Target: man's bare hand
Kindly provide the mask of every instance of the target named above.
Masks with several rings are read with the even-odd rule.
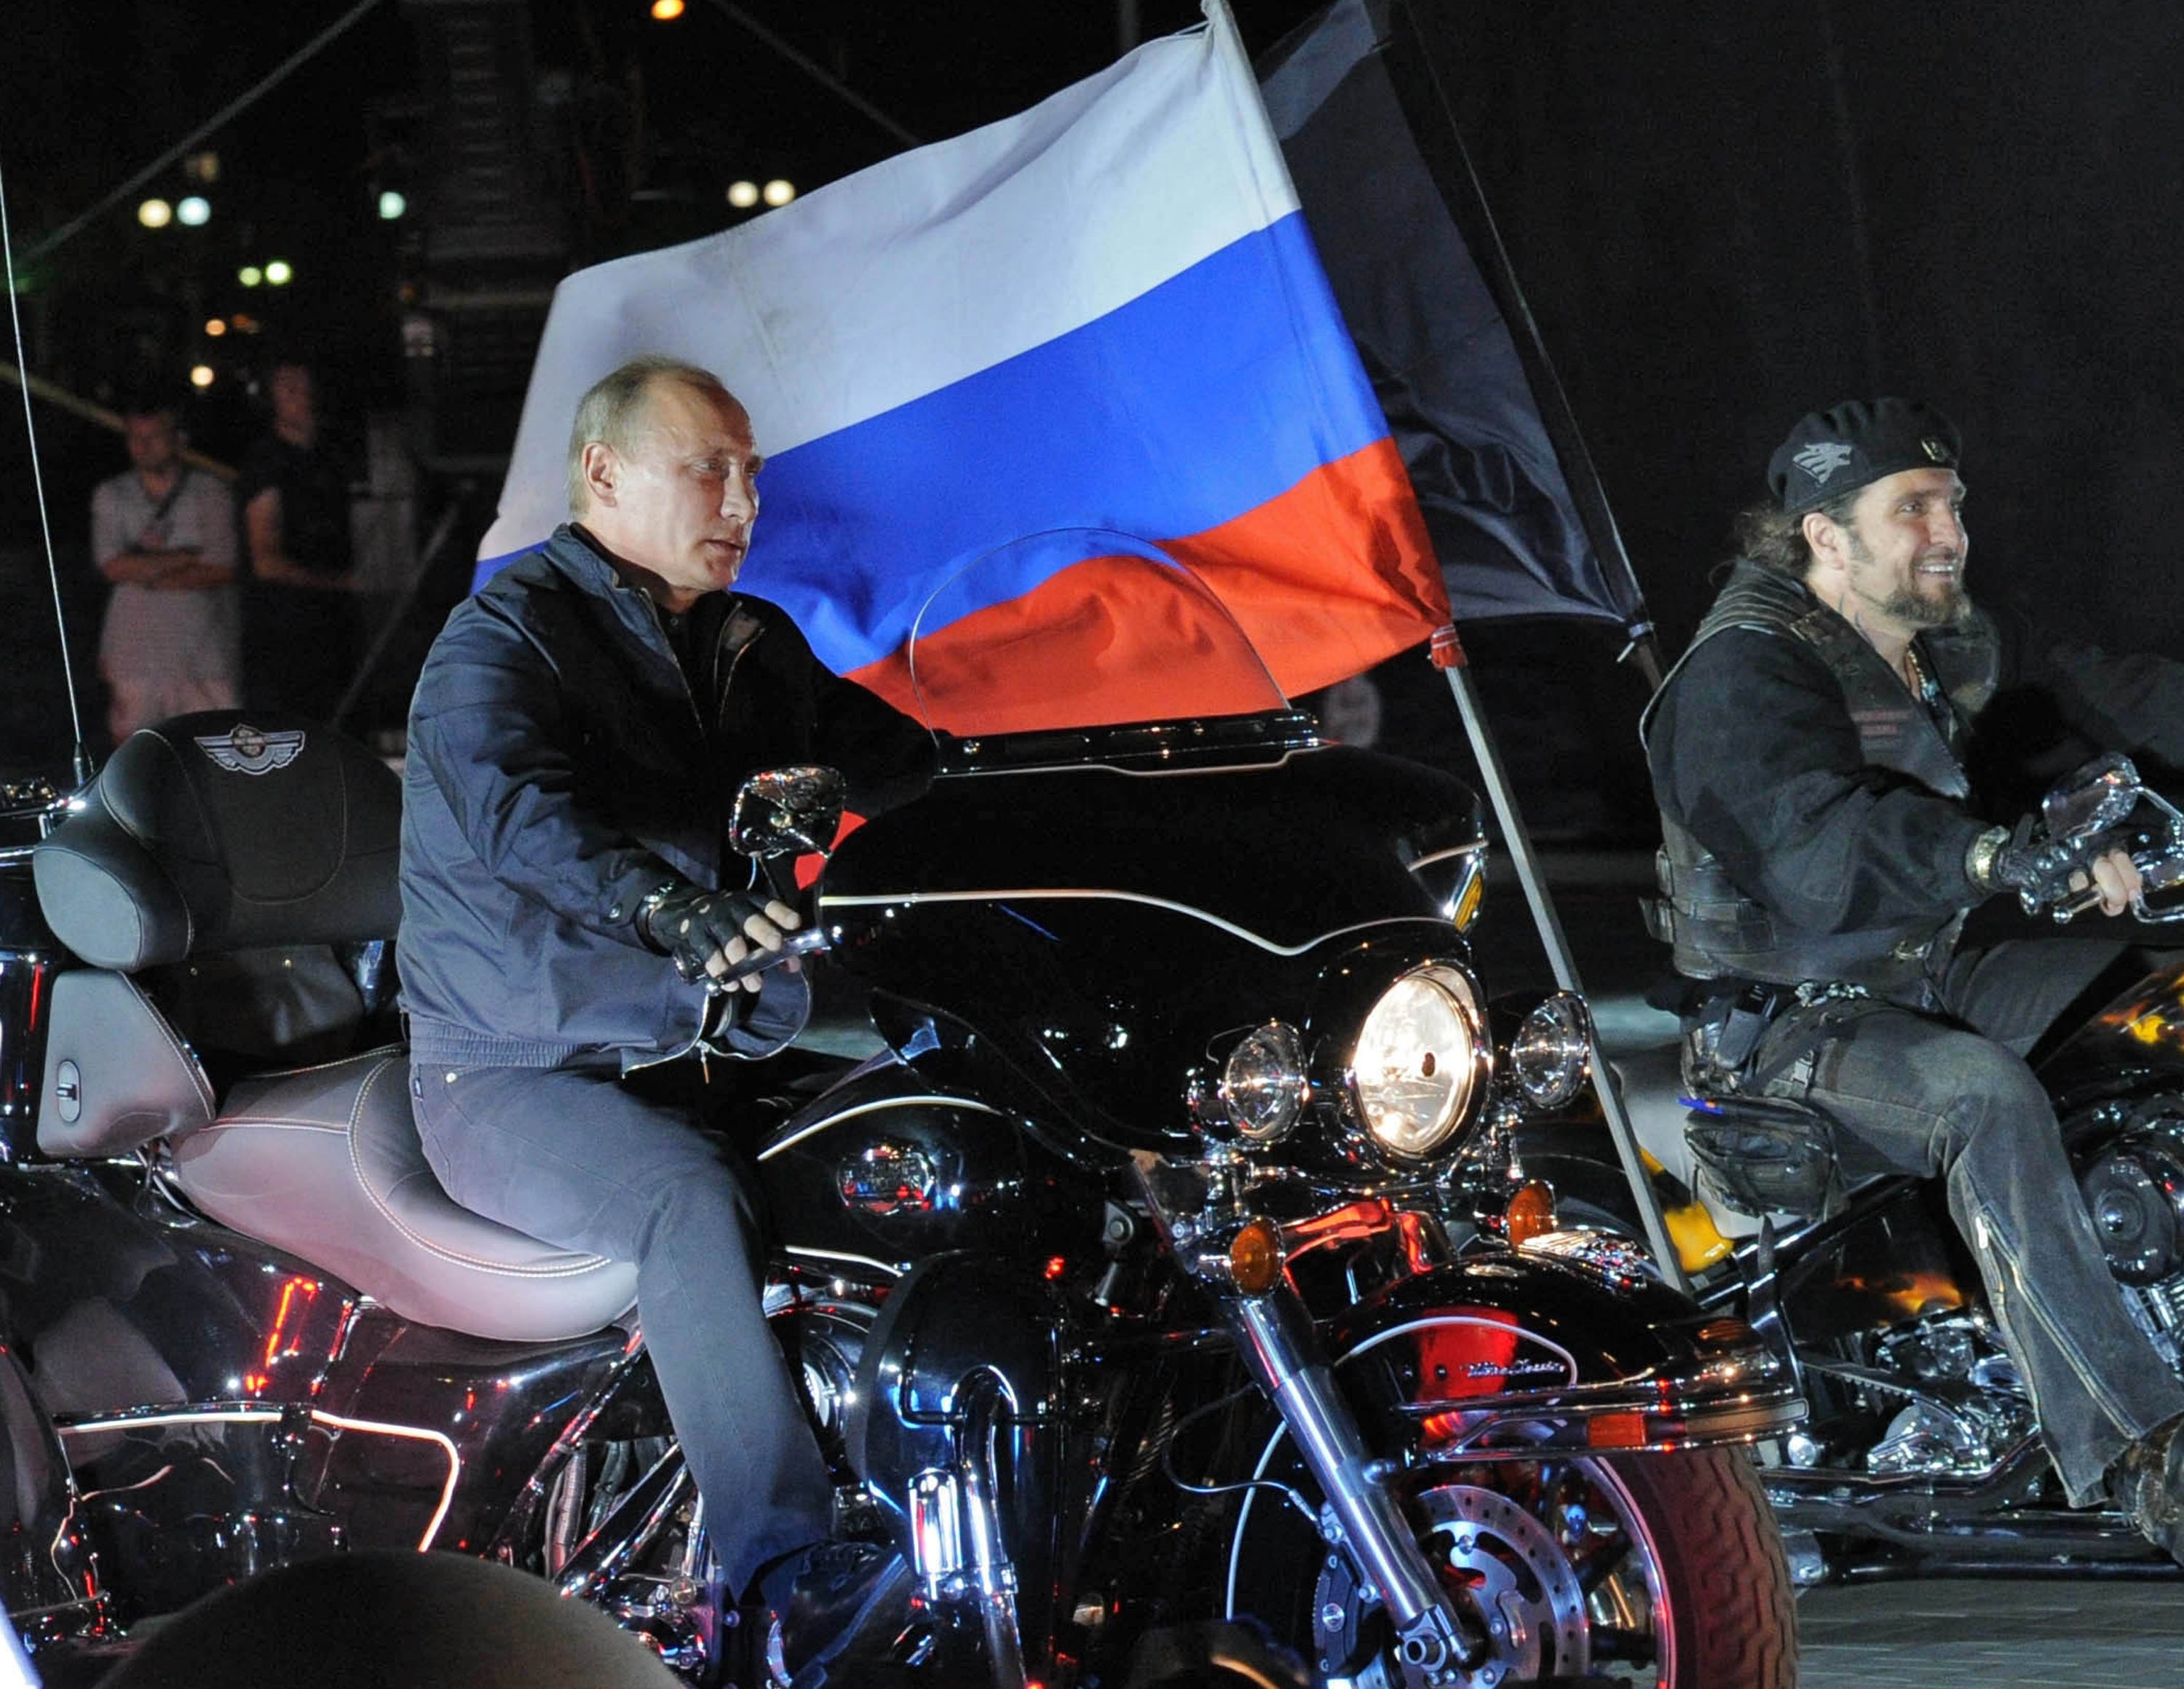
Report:
[[[2142,881],[2138,868],[2129,853],[2120,850],[2112,850],[2094,860],[2088,869],[2072,875],[2072,889],[2082,890],[2090,887],[2098,892],[2102,913],[2113,917],[2128,912],[2142,889]]]

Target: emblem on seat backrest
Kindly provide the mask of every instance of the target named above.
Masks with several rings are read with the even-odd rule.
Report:
[[[248,775],[259,775],[282,768],[292,763],[304,748],[307,735],[298,729],[264,733],[240,722],[224,735],[198,737],[194,741],[220,768]]]

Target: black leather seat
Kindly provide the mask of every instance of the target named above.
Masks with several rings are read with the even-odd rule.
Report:
[[[398,923],[399,780],[361,747],[309,722],[243,718],[231,711],[186,716],[134,734],[33,858],[42,908],[56,937],[87,965],[56,980],[40,1111],[39,1150],[58,1157],[114,1156],[165,1138],[180,1189],[209,1217],[296,1255],[408,1318],[483,1336],[533,1341],[573,1336],[615,1322],[634,1304],[633,1265],[555,1249],[460,1208],[441,1190],[425,1161],[410,1114],[407,1064],[398,1048],[259,1073],[237,1082],[218,1104],[197,1052],[159,1008],[159,973],[211,955],[258,960],[266,1028],[305,1024],[315,1041],[326,1037],[326,946],[393,938]],[[282,988],[309,975],[320,1006],[300,1017]]]

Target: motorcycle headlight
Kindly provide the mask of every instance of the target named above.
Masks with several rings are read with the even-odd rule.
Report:
[[[1310,1093],[1297,1034],[1290,1027],[1276,1021],[1252,1029],[1234,1048],[1224,1065],[1217,1092],[1230,1123],[1240,1135],[1252,1143],[1272,1144],[1286,1136],[1296,1126]]]
[[[1429,964],[1400,978],[1384,992],[1364,1019],[1350,1065],[1349,1081],[1358,1117],[1378,1147],[1405,1160],[1424,1159],[1439,1150],[1457,1132],[1490,1069],[1490,1051],[1480,1032],[1483,1022],[1477,989],[1467,974],[1451,965]]]
[[[1589,1013],[1581,998],[1569,992],[1558,992],[1545,999],[1526,1016],[1508,1048],[1513,1075],[1528,1101],[1543,1109],[1560,1108],[1574,1100],[1590,1075],[1591,1024]]]

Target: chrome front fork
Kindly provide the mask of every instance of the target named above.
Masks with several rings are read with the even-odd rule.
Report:
[[[1459,1685],[1489,1653],[1488,1641],[1453,1608],[1384,1480],[1318,1347],[1309,1318],[1292,1290],[1280,1285],[1265,1296],[1229,1299],[1226,1307],[1247,1365],[1272,1400],[1326,1500],[1334,1546],[1349,1555],[1359,1575],[1377,1591],[1395,1625],[1401,1664],[1409,1683],[1423,1686]]]

